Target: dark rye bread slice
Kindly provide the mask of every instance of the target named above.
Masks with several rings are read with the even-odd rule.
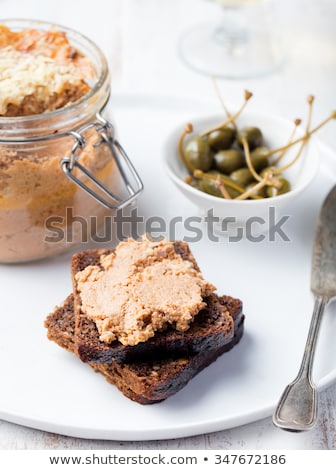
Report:
[[[227,296],[221,296],[220,301],[229,311],[234,323],[234,335],[230,341],[220,347],[216,347],[197,354],[174,359],[168,359],[128,364],[98,364],[90,363],[89,365],[97,372],[103,374],[107,381],[113,384],[127,397],[141,404],[152,404],[165,400],[183,388],[191,379],[225,352],[229,351],[242,337],[244,325],[244,316],[241,309],[241,302]],[[48,338],[63,348],[77,355],[77,348],[75,342],[75,329],[74,298],[71,293],[61,307],[57,307],[54,312],[49,315],[45,321],[45,326],[48,330]]]
[[[158,333],[144,343],[140,343],[134,346],[125,346],[116,341],[108,345],[97,340],[97,333],[95,324],[90,321],[90,329],[87,324],[85,329],[81,328],[81,335],[85,332],[89,337],[82,340],[78,346],[78,354],[83,362],[110,363],[112,362],[123,363],[133,362],[153,358],[176,357],[187,354],[194,354],[209,349],[223,345],[230,341],[234,335],[233,321],[228,312],[227,308],[219,302],[218,296],[214,294],[205,299],[207,306],[197,314],[194,321],[186,332],[180,332],[170,327],[166,330]],[[94,343],[95,347],[91,347]]]
[[[74,255],[72,261],[72,271],[75,300],[76,334],[77,353],[83,362],[110,363],[114,362],[125,363],[153,358],[176,357],[188,354],[193,354],[214,347],[219,347],[230,341],[233,336],[233,321],[226,307],[219,302],[217,295],[213,294],[205,299],[207,306],[197,314],[189,329],[184,332],[180,332],[169,326],[165,331],[156,333],[154,337],[146,341],[133,346],[124,346],[118,340],[108,344],[99,340],[99,334],[94,321],[90,320],[81,309],[80,296],[76,288],[75,275],[90,265],[100,266],[100,256],[111,253],[111,250],[89,250]],[[191,261],[196,269],[200,270],[187,244],[183,242],[174,242],[174,250],[185,260]],[[241,302],[236,298],[237,308],[241,308]]]

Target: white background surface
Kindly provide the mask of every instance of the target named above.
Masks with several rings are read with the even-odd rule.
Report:
[[[187,69],[180,61],[176,53],[176,44],[180,33],[187,27],[205,18],[218,16],[218,8],[201,0],[101,0],[96,3],[85,0],[32,1],[0,0],[0,16],[35,18],[58,22],[84,32],[98,43],[107,55],[113,75],[112,93],[116,95],[122,92],[151,93],[197,97],[208,97],[213,106],[216,100],[210,80]],[[305,97],[312,92],[316,96],[315,119],[324,118],[336,105],[335,83],[336,65],[336,31],[334,27],[336,19],[336,6],[333,0],[314,1],[310,0],[278,1],[277,6],[279,11],[277,18],[287,42],[288,61],[279,73],[257,80],[231,81],[220,81],[220,87],[224,96],[230,101],[238,101],[244,88],[251,89],[255,95],[254,99],[261,109],[276,112],[286,117],[305,117]],[[171,449],[175,448],[200,449],[336,449],[335,384],[320,394],[320,413],[317,426],[311,431],[303,434],[286,433],[274,428],[270,419],[233,429],[195,437],[165,441],[122,442],[116,441],[92,441],[70,438],[34,430],[0,421],[0,448],[6,449],[39,448],[66,449]],[[335,132],[333,123],[320,133],[320,138],[336,150]]]

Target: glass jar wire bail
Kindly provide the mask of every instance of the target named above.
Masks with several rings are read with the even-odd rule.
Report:
[[[61,163],[62,168],[66,176],[78,186],[89,194],[99,202],[106,208],[118,210],[123,208],[132,203],[139,195],[143,189],[143,184],[140,177],[125,151],[119,142],[114,136],[114,127],[112,123],[105,119],[99,111],[96,115],[96,121],[87,125],[76,131],[69,131],[68,134],[74,137],[75,141],[71,151],[70,155],[62,158]],[[107,144],[121,177],[127,191],[127,195],[123,198],[116,194],[101,182],[86,168],[78,160],[81,152],[87,143],[83,133],[92,128],[95,129],[100,138],[94,145],[96,147],[105,143]],[[86,175],[86,176],[93,184],[95,188],[102,191],[105,196],[101,195],[78,178],[73,172],[75,168]],[[133,180],[133,185],[130,181],[129,174]]]

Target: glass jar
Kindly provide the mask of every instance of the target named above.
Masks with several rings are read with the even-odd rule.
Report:
[[[65,33],[71,45],[89,59],[94,69],[93,78],[89,80],[90,91],[77,101],[62,108],[34,115],[17,117],[0,117],[0,262],[10,263],[30,261],[58,254],[82,242],[86,242],[103,228],[106,218],[116,210],[132,203],[142,190],[141,180],[118,141],[114,137],[114,127],[103,114],[110,96],[110,76],[106,60],[100,49],[86,37],[70,29],[44,22],[23,20],[0,21],[13,31],[30,28],[40,30],[54,29]]]

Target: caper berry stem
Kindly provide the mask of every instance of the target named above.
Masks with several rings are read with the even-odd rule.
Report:
[[[310,136],[310,131],[312,116],[314,97],[313,95],[309,95],[307,99],[308,107],[308,115],[305,129],[307,138],[303,140],[297,153],[293,160],[287,164],[274,170],[274,174],[281,174],[281,173],[289,168],[296,163],[300,157],[305,146]]]
[[[267,178],[265,177],[254,186],[239,196],[236,197],[235,200],[244,200],[250,197],[253,197],[254,195],[254,199],[261,199],[261,197],[257,196],[256,197],[253,193],[256,191],[258,191],[267,185]]]
[[[334,112],[333,111],[330,115],[314,128],[309,131],[308,133],[306,132],[303,136],[298,138],[287,144],[281,147],[275,148],[277,149],[272,149],[268,152],[268,156],[270,156],[276,153],[281,151],[286,150],[294,145],[307,140],[315,133],[330,121],[334,119],[336,119],[336,113]]]
[[[202,136],[206,136],[212,132],[218,130],[220,130],[226,127],[230,124],[233,124],[240,114],[242,113],[251,97],[253,96],[253,94],[247,90],[245,92],[244,101],[242,105],[238,111],[232,115],[224,122],[205,131],[200,134]]]
[[[290,145],[293,140],[298,126],[301,124],[302,120],[300,119],[295,119],[294,122],[294,127],[292,131],[287,145]],[[282,150],[282,151],[279,156],[272,161],[272,165],[277,165],[280,161],[286,154],[287,151],[289,147]]]
[[[184,130],[181,134],[179,138],[178,145],[178,150],[181,158],[185,166],[191,174],[193,173],[193,169],[185,157],[183,145],[184,144],[184,140],[187,134],[189,134],[193,131],[193,127],[191,123],[187,123]]]
[[[215,175],[203,172],[204,171],[199,170],[195,170],[193,174],[194,178],[196,179],[207,178],[216,181],[218,177],[219,178],[222,184],[233,189],[242,194],[243,194],[247,191],[242,187],[233,182],[226,180],[222,179],[220,175]],[[251,195],[250,197],[254,199],[260,199],[260,197],[255,195]]]
[[[275,172],[275,168],[273,168],[265,172],[264,176],[263,176],[265,180],[266,178],[266,182],[268,186],[272,186],[278,189],[281,187],[281,183],[275,176],[274,178]]]
[[[185,183],[189,184],[190,185],[192,184],[193,180],[192,176],[189,174],[187,175],[186,175],[184,179]]]
[[[244,188],[231,181],[225,181],[221,179],[220,175],[215,175],[203,172],[204,171],[199,170],[195,170],[193,174],[193,175],[196,179],[200,179],[204,177],[216,181],[218,177],[220,178],[221,182],[232,189],[236,190],[238,192],[242,193],[245,191]]]
[[[212,76],[212,82],[218,99],[228,119],[232,118],[231,117],[231,114],[225,104],[221,93],[219,89],[217,81],[215,76]],[[234,120],[232,123],[232,124],[235,129],[236,130],[237,130],[237,126]]]
[[[300,147],[295,157],[287,164],[281,167],[278,167],[274,169],[273,173],[276,174],[280,174],[291,167],[292,166],[297,162],[300,157],[305,146],[307,142],[308,138],[302,142]]]
[[[231,195],[229,193],[226,188],[224,184],[221,180],[219,176],[217,174],[216,184],[217,184],[219,189],[221,193],[225,199],[232,199]]]
[[[306,125],[306,133],[308,133],[310,129],[311,126],[312,114],[313,109],[314,97],[313,95],[309,95],[307,99],[308,107],[308,115]]]
[[[249,146],[248,142],[246,138],[243,138],[242,141],[243,146],[245,155],[245,159],[247,164],[248,169],[249,169],[256,181],[262,181],[262,179],[258,173],[256,171],[252,163]]]

